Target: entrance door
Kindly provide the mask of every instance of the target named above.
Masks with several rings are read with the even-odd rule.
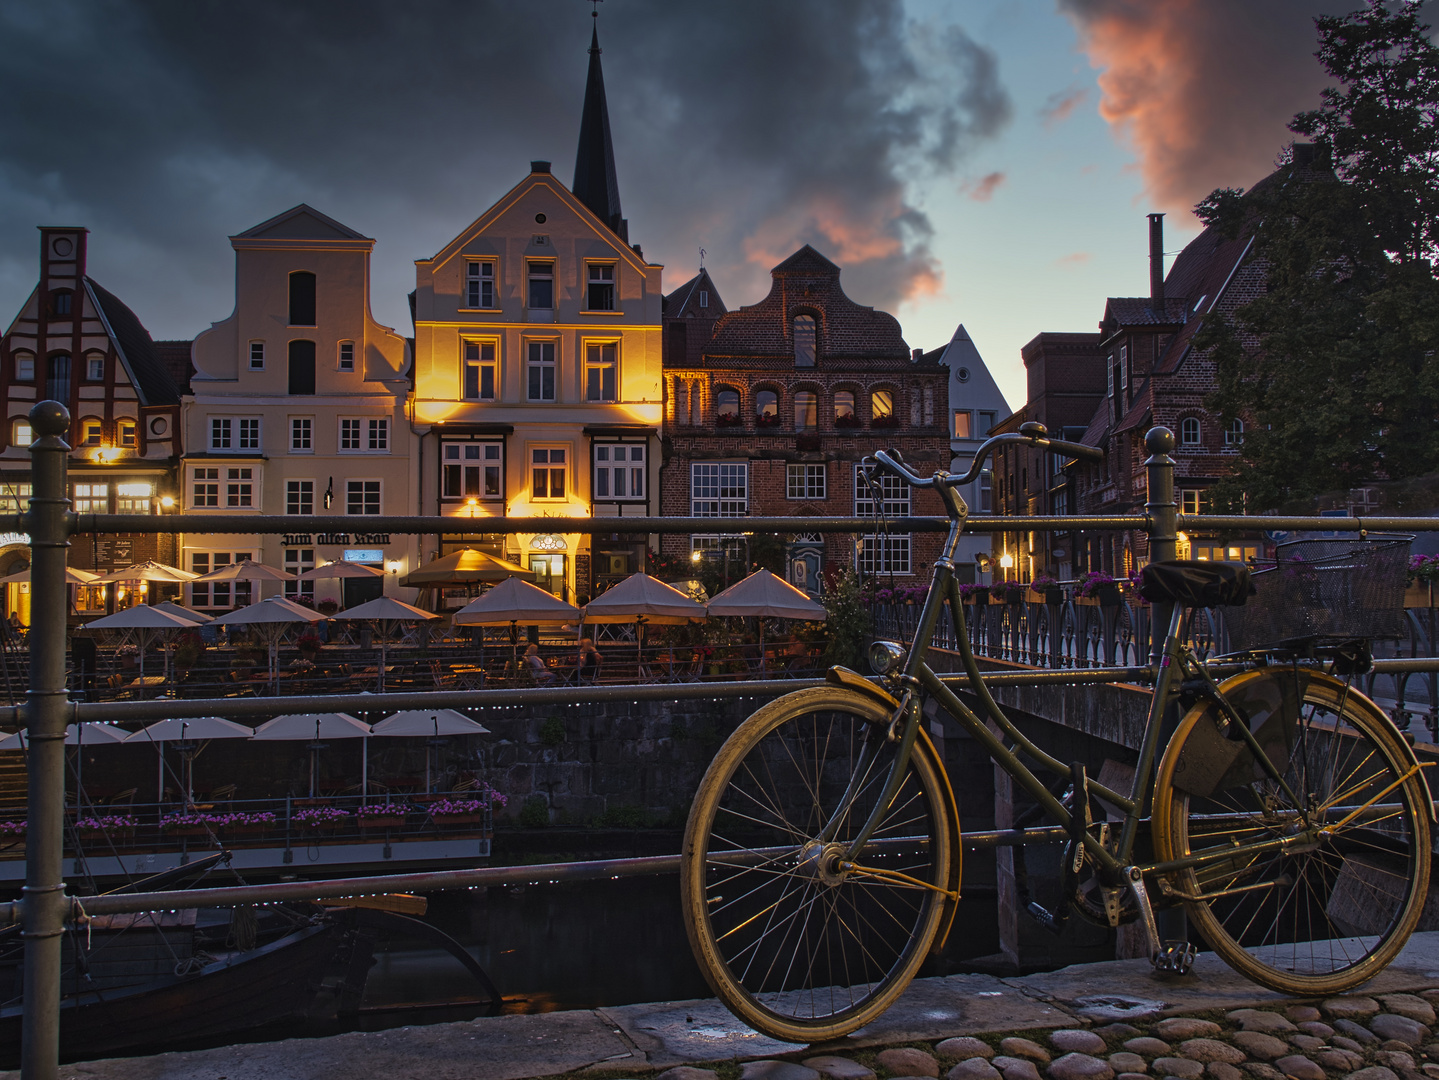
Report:
[[[342,578],[344,608],[349,608],[378,598],[383,594],[384,577]]]
[[[565,554],[530,554],[528,567],[534,574],[534,585],[564,600],[565,574]]]

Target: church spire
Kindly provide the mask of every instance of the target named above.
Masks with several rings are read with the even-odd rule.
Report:
[[[614,157],[600,57],[596,25],[592,33],[588,74],[572,190],[573,194],[627,243],[627,221],[622,217]]]

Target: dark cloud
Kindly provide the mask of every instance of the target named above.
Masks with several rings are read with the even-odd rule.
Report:
[[[374,284],[377,315],[400,323],[415,258],[429,256],[527,173],[529,160],[548,158],[566,182],[572,172],[591,20],[574,0],[300,3],[155,0],[53,0],[43,5],[0,0],[0,37],[8,44],[0,91],[0,295],[12,312],[34,281],[37,223],[81,223],[92,228],[91,272],[133,305],[158,334],[188,334],[229,313],[232,264],[225,238],[303,200],[378,240]],[[1011,113],[994,54],[955,27],[918,26],[906,20],[900,0],[745,0],[703,5],[618,1],[604,6],[600,30],[624,211],[648,256],[666,263],[670,288],[693,272],[701,245],[729,304],[755,301],[767,286],[767,268],[807,241],[844,266],[848,288],[862,301],[886,306],[936,285],[940,270],[927,244],[931,224],[908,195],[912,177],[951,170],[974,144],[998,132]]]
[[[1359,4],[1340,0],[1111,0],[1058,0],[1060,9],[1072,18],[1080,32],[1082,46],[1094,66],[1100,69],[1101,115],[1134,146],[1149,194],[1164,207],[1183,212],[1218,186],[1248,187],[1269,172],[1281,147],[1292,139],[1285,126],[1296,112],[1316,106],[1327,76],[1313,56],[1317,46],[1313,17],[1355,9]]]

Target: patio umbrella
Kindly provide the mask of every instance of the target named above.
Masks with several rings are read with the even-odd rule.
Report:
[[[65,571],[66,583],[72,585],[83,585],[97,582],[99,575],[86,571],[73,568],[67,566]],[[0,584],[19,583],[28,585],[31,581],[31,570],[28,568],[11,575],[0,577]]]
[[[512,577],[533,580],[533,573],[518,565],[473,549],[464,549],[432,561],[411,572],[400,584],[405,587],[484,582],[499,582]]]
[[[113,744],[126,741],[130,733],[111,724],[100,722],[84,722],[68,725],[64,745],[78,747],[76,772],[77,780],[77,808],[80,804],[80,794],[83,790],[83,746]],[[28,750],[27,734],[23,730],[0,740],[0,750]]]
[[[195,580],[199,575],[174,567],[152,561],[149,561],[104,574],[95,579],[94,584],[102,584],[132,582],[164,583],[173,584]]]
[[[496,585],[455,613],[453,622],[458,625],[489,626],[509,626],[511,631],[513,667],[518,672],[517,625],[549,625],[577,623],[582,615],[580,609],[529,583],[516,578],[510,578]]]
[[[229,612],[215,618],[212,625],[247,625],[265,642],[268,652],[270,682],[274,682],[276,677],[278,644],[286,629],[297,624],[306,624],[325,620],[326,616],[278,596],[268,598],[234,611]]]
[[[143,697],[145,657],[146,648],[151,638],[173,631],[193,628],[195,624],[170,612],[142,604],[93,621],[84,625],[83,629],[118,630],[137,630],[139,656],[140,690]]]
[[[828,616],[825,608],[792,585],[765,569],[761,569],[716,595],[707,605],[707,613],[713,616],[753,616],[759,618],[760,670],[764,673],[766,665],[764,646],[766,617],[811,621],[822,621]]]
[[[442,743],[447,736],[458,735],[487,734],[489,729],[457,712],[449,709],[409,710],[398,712],[374,725],[372,732],[375,736],[388,737],[428,737],[429,741],[426,757],[426,771],[425,786],[427,793],[431,786],[431,748]]]
[[[157,784],[157,803],[162,802],[164,795],[164,743],[177,742],[182,754],[186,806],[193,804],[193,759],[196,754],[195,742],[216,739],[251,738],[253,733],[252,729],[220,717],[198,717],[161,720],[128,736],[126,742],[150,742],[156,745],[159,753]]]
[[[383,596],[338,613],[332,617],[337,620],[356,621],[370,621],[376,623],[380,631],[381,656],[378,678],[378,689],[383,691],[384,687],[388,640],[390,632],[401,623],[432,620],[439,616],[389,597]]]
[[[336,560],[313,568],[298,575],[297,580],[341,579],[348,578],[385,577],[384,571],[378,568],[359,563],[342,560]]]
[[[634,623],[637,628],[637,664],[642,664],[644,625],[649,624],[681,624],[705,619],[706,609],[683,593],[649,575],[639,572],[628,577],[594,599],[584,609],[585,623]]]
[[[194,579],[198,582],[225,581],[296,581],[296,575],[269,567],[249,559],[245,559],[218,568]]]
[[[324,746],[323,739],[370,738],[371,728],[346,712],[310,714],[286,714],[278,716],[256,728],[253,737],[257,741],[310,741],[311,759],[310,782],[310,796],[315,797],[318,777],[318,753]],[[368,745],[365,743],[362,768],[362,795],[367,795]]]
[[[167,600],[151,606],[156,610],[169,612],[196,625],[203,625],[212,622],[214,617]]]

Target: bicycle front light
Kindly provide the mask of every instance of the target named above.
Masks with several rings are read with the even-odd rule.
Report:
[[[902,646],[896,643],[887,641],[875,641],[869,648],[868,658],[870,666],[874,673],[881,675],[889,674],[903,665],[906,653]]]

